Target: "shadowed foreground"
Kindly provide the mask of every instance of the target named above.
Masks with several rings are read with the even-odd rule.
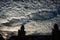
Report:
[[[54,26],[54,29],[52,29],[52,35],[25,35],[26,33],[24,29],[25,29],[23,24],[21,27],[21,30],[18,30],[18,36],[12,36],[8,39],[6,40],[60,40],[60,32],[58,28],[58,25],[56,23]],[[4,40],[4,39],[0,33],[0,40]]]

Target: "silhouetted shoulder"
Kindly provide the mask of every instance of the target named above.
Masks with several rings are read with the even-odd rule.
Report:
[[[54,40],[59,40],[60,38],[60,31],[58,27],[59,27],[58,24],[54,24],[53,28],[54,26],[54,29],[52,31],[52,35]]]
[[[4,39],[0,33],[0,40],[4,40]]]

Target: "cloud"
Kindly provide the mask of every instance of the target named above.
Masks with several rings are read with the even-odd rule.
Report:
[[[38,1],[37,3],[30,3],[28,2],[28,3],[24,3],[24,2],[22,2],[20,3],[20,2],[12,2],[11,4],[10,1],[9,1],[5,3],[5,2],[0,2],[1,5],[1,9],[0,10],[2,11],[0,12],[0,18],[2,18],[3,20],[6,19],[7,20],[7,22],[4,22],[2,23],[2,22],[0,23],[3,29],[2,31],[5,30],[5,31],[9,31],[10,30],[10,31],[15,31],[18,30],[19,26],[21,26],[21,24],[25,24],[26,28],[25,30],[27,31],[27,34],[29,34],[29,32],[30,32],[30,34],[34,34],[35,33],[37,34],[37,33],[50,33],[52,28],[53,28],[51,27],[54,23],[59,23],[60,24],[58,20],[60,20],[60,17],[59,16],[57,17],[57,15],[60,15],[60,13],[57,13],[57,11],[58,9],[56,8],[56,4],[53,2],[52,1],[49,1],[47,0],[47,4],[46,4],[46,1],[44,1],[42,2],[42,1],[39,3]],[[12,28],[15,28],[14,30],[12,30]],[[5,29],[4,27],[6,27]],[[15,27],[17,27],[17,29]],[[57,8],[59,5],[58,5]],[[57,18],[59,18],[57,19]],[[38,20],[36,21],[36,20]],[[10,28],[10,27],[12,27]],[[10,29],[8,30],[8,29]],[[30,31],[28,32],[28,31]],[[45,4],[46,4],[46,5]],[[50,10],[51,9],[51,10]],[[56,9],[56,10],[55,9]],[[51,25],[50,25],[51,24]]]
[[[31,20],[38,20],[43,21],[53,19],[55,17],[57,17],[57,15],[60,15],[54,12],[48,12],[50,11],[46,12],[42,12],[44,11],[40,12],[39,11],[35,13],[33,13],[29,15]]]

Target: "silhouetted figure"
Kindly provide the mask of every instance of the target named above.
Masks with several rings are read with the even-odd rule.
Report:
[[[52,31],[53,40],[60,40],[60,32],[58,28],[58,25],[56,24],[55,23],[54,28]]]
[[[0,33],[0,40],[4,40],[4,39]]]
[[[18,36],[19,40],[25,40],[25,33],[24,28],[25,30],[24,25],[22,25],[20,30],[18,30]]]
[[[18,36],[12,36],[7,40],[25,40],[26,36],[25,38],[25,33],[24,28],[25,30],[24,25],[22,25],[20,29],[18,31]]]

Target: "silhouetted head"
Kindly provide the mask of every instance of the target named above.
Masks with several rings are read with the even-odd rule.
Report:
[[[54,27],[54,29],[58,29],[58,24],[55,24]]]
[[[23,24],[21,27],[21,30],[24,30],[25,29]]]

